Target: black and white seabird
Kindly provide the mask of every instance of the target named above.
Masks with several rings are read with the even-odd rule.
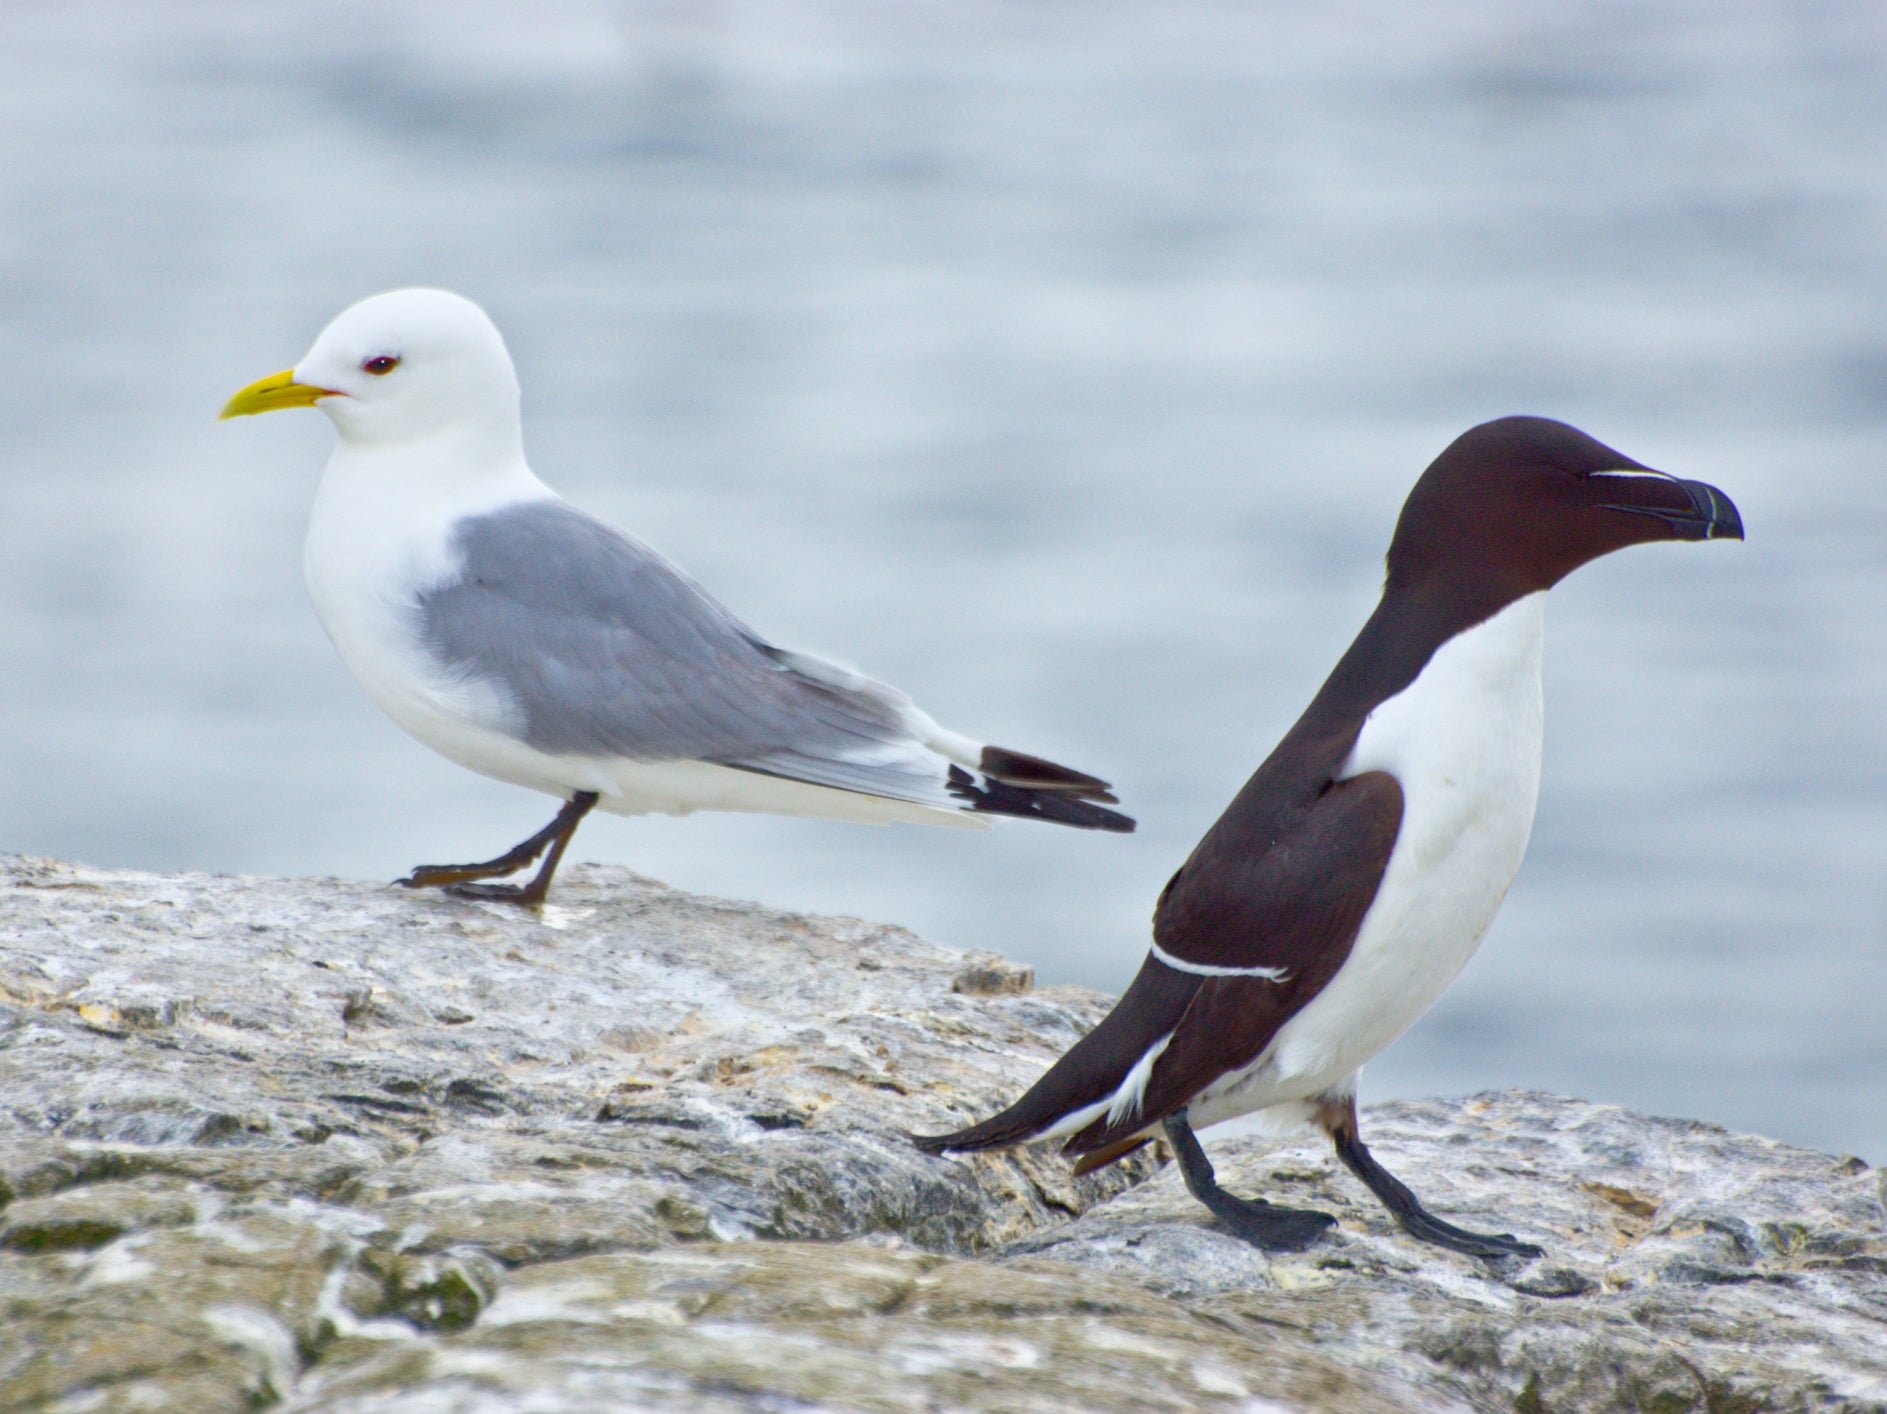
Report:
[[[1428,1010],[1478,946],[1519,867],[1535,813],[1542,745],[1541,649],[1545,592],[1575,568],[1611,551],[1646,541],[1743,538],[1738,511],[1720,490],[1652,470],[1558,421],[1512,416],[1471,428],[1441,453],[1410,492],[1388,551],[1385,589],[1376,609],[1312,702],[1166,886],[1155,909],[1151,955],[1113,1011],[1014,1105],[980,1125],[916,1141],[930,1152],[981,1150],[1058,1137],[1082,1173],[1114,1161],[1164,1128],[1191,1192],[1239,1236],[1273,1251],[1307,1247],[1334,1218],[1239,1198],[1219,1187],[1193,1129],[1262,1110],[1278,1121],[1321,1123],[1342,1159],[1414,1237],[1482,1258],[1539,1253],[1511,1236],[1472,1233],[1436,1218],[1371,1156],[1358,1134],[1355,1100],[1358,1070]]]
[[[319,406],[340,434],[316,495],[304,552],[305,575],[320,620],[353,675],[400,726],[453,761],[486,775],[560,797],[565,803],[547,828],[490,862],[421,866],[400,883],[525,904],[541,903],[564,850],[590,808],[619,814],[751,811],[853,820],[980,826],[1003,814],[1119,833],[1133,830],[1105,780],[945,729],[900,691],[831,662],[770,644],[654,551],[565,502],[531,472],[522,449],[518,382],[500,331],[475,303],[443,290],[407,289],[370,297],[337,315],[297,366],[242,388],[223,409],[224,418],[292,407]],[[528,885],[476,883],[524,869],[541,855],[545,861]]]

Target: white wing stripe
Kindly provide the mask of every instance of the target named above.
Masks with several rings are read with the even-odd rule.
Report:
[[[1155,942],[1150,945],[1154,956],[1167,966],[1190,974],[1207,977],[1255,977],[1276,982],[1285,981],[1289,969],[1263,966],[1239,967],[1217,966],[1190,962],[1172,955]]]

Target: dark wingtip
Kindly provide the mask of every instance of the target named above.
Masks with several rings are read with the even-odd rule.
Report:
[[[932,1155],[943,1156],[952,1152],[973,1152],[1009,1146],[1030,1137],[1027,1129],[1019,1130],[1006,1111],[990,1119],[951,1133],[939,1135],[908,1135],[915,1148]]]
[[[928,1154],[942,1156],[952,1152],[972,1152],[1007,1146],[1028,1139],[1030,1132],[1020,1132],[1004,1113],[982,1124],[944,1135],[908,1135],[915,1147]],[[1127,1137],[1084,1152],[1066,1145],[1062,1151],[1064,1156],[1076,1159],[1071,1174],[1078,1177],[1113,1164],[1151,1142],[1153,1135],[1144,1133]]]
[[[1066,794],[1107,804],[1119,803],[1109,783],[1098,778],[1031,755],[992,745],[983,748],[978,764],[983,773],[1006,784],[1043,792]]]
[[[1130,834],[1137,828],[1134,819],[1072,794],[1020,786],[987,777],[980,783],[966,768],[951,764],[946,788],[972,811],[1043,820],[1075,827]]]

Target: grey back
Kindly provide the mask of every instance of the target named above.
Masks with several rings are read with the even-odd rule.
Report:
[[[464,574],[419,599],[424,642],[449,671],[494,682],[514,701],[522,715],[522,739],[543,753],[628,758],[637,761],[706,760],[868,793],[945,804],[940,761],[912,737],[900,712],[901,695],[877,683],[801,670],[818,664],[767,643],[655,551],[561,501],[543,499],[468,518],[455,528]]]

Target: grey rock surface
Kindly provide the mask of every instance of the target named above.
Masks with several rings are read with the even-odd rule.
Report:
[[[897,928],[693,897],[615,869],[571,869],[542,916],[353,882],[120,874],[0,855],[0,1410],[616,1411],[621,1410],[1644,1410],[1887,1410],[1887,1225],[1881,1176],[1859,1162],[1537,1094],[1379,1107],[1363,1118],[1375,1152],[1447,1217],[1539,1241],[1547,1257],[1490,1265],[1413,1244],[1315,1142],[1207,1141],[1228,1185],[1337,1214],[1340,1227],[1310,1253],[1268,1258],[1217,1230],[1153,1149],[1080,1181],[1050,1149],[940,1161],[911,1149],[906,1135],[952,1127],[1009,1099],[1104,1010],[1105,999],[1073,989],[1034,990],[1027,967],[931,946]]]

